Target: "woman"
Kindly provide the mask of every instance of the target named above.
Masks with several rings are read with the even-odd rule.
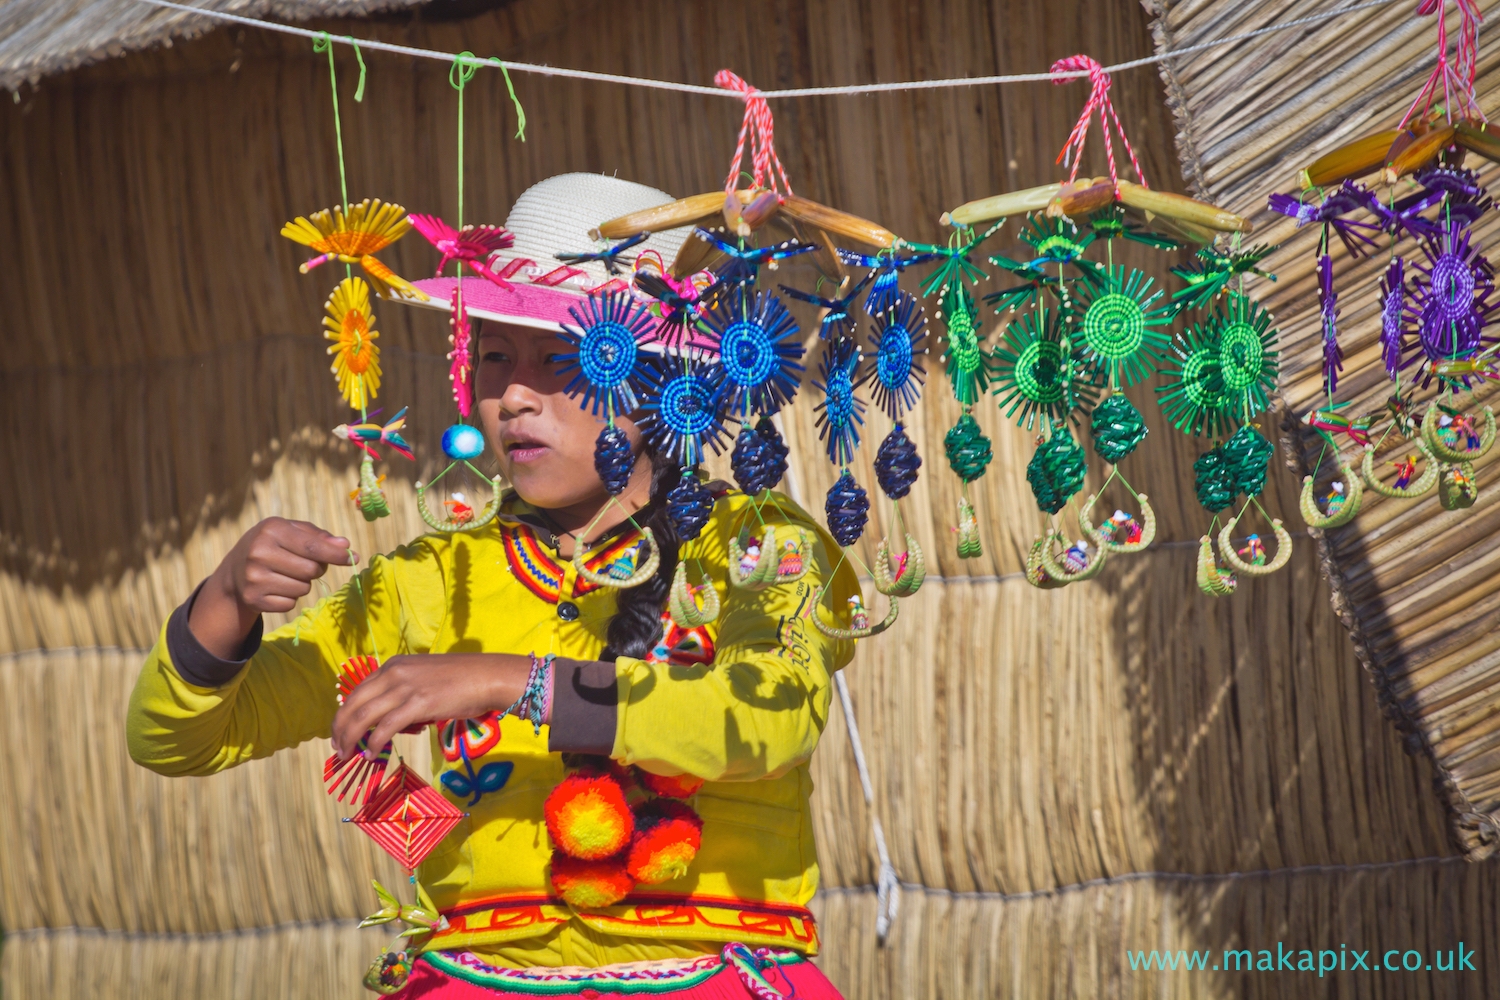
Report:
[[[612,504],[592,460],[600,421],[566,394],[555,355],[565,348],[534,302],[509,322],[485,322],[478,338],[474,392],[480,423],[503,474],[513,486],[496,521],[476,531],[426,536],[372,563],[349,584],[286,627],[262,637],[261,614],[289,611],[330,565],[354,562],[348,540],[308,523],[271,518],[253,527],[164,626],[133,693],[127,730],[133,759],[165,775],[206,774],[322,736],[347,760],[360,742],[379,748],[404,728],[430,723],[439,789],[467,815],[420,866],[418,879],[443,916],[401,996],[608,995],[645,979],[671,997],[765,995],[838,996],[806,957],[817,953],[817,933],[807,908],[819,877],[809,810],[809,760],[827,717],[832,674],[850,659],[853,645],[824,638],[804,617],[822,586],[827,605],[841,608],[859,589],[847,567],[830,578],[832,540],[784,496],[759,505],[736,491],[721,491],[702,534],[680,544],[663,510],[678,467],[645,449],[633,420],[619,419],[637,458],[626,488]],[[578,766],[705,784],[687,799],[702,821],[700,848],[682,877],[636,888],[613,905],[571,907],[560,895],[543,803]],[[518,242],[584,243],[584,228],[537,210],[550,197],[584,190],[592,223],[668,196],[611,178],[565,174],[523,194],[508,223]],[[729,543],[763,524],[796,526],[813,539],[802,580],[756,592],[727,586]],[[663,556],[654,577],[626,591],[594,586],[577,574],[571,559],[582,545],[587,565],[602,567],[640,542],[636,525],[650,526]],[[679,561],[718,589],[723,609],[715,622],[684,632],[662,616],[670,582]],[[517,704],[546,654],[554,655],[540,702],[543,726],[500,713]],[[341,663],[360,653],[381,657],[381,669],[337,704],[335,678]],[[499,787],[476,788],[476,769],[499,763]]]

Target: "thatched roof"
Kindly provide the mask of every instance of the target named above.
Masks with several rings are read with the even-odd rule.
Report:
[[[1164,64],[1185,175],[1195,192],[1256,222],[1256,241],[1282,245],[1266,264],[1280,281],[1254,290],[1279,321],[1282,355],[1279,402],[1294,476],[1318,472],[1318,487],[1343,476],[1318,436],[1298,420],[1323,401],[1315,225],[1297,231],[1290,219],[1265,211],[1269,193],[1298,190],[1297,171],[1334,147],[1396,124],[1434,66],[1435,24],[1403,3],[1363,11],[1299,31],[1263,36],[1226,52],[1206,51]],[[1408,744],[1434,762],[1438,795],[1449,808],[1452,837],[1471,859],[1486,857],[1500,847],[1500,722],[1493,707],[1500,694],[1500,603],[1497,597],[1497,468],[1494,453],[1477,461],[1480,498],[1470,510],[1443,511],[1434,492],[1418,500],[1385,499],[1367,490],[1360,515],[1349,525],[1317,533],[1335,603],[1386,710]],[[1380,353],[1379,279],[1388,261],[1384,253],[1358,262],[1333,251],[1345,364],[1337,395],[1351,414],[1382,414],[1391,391]],[[1170,6],[1154,24],[1159,48],[1173,48],[1342,5],[1331,3],[1214,1]],[[1496,4],[1490,1],[1478,55],[1477,94],[1491,116],[1500,97],[1500,33],[1492,29]],[[1493,254],[1500,232],[1500,214],[1490,212],[1473,229],[1476,244]],[[1375,456],[1381,469],[1416,447],[1393,433]],[[1468,161],[1495,192],[1500,170],[1471,154]],[[1358,469],[1364,449],[1344,440],[1342,457]],[[1493,382],[1477,388],[1478,404],[1495,402]],[[1408,260],[1422,256],[1407,240]],[[1417,392],[1423,404],[1433,392]]]
[[[25,83],[35,84],[44,76],[158,45],[171,45],[174,40],[193,37],[223,26],[224,21],[131,0],[8,0],[0,3],[0,87],[14,91]],[[284,21],[298,21],[324,17],[357,16],[385,10],[417,6],[425,0],[193,0],[193,6],[245,16]]]

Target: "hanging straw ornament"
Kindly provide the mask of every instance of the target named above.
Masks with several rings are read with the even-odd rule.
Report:
[[[873,275],[868,275],[843,294],[831,299],[802,291],[784,284],[779,286],[783,293],[818,307],[820,318],[819,337],[826,341],[847,339],[852,337],[857,326],[857,319],[854,313],[854,303]]]
[[[828,492],[825,503],[825,512],[830,531],[840,546],[847,547],[855,543],[862,534],[868,521],[869,501],[865,490],[858,485],[849,471],[845,469]]]
[[[736,483],[745,494],[755,496],[775,487],[787,471],[789,450],[769,417],[763,415],[752,428],[748,423],[741,426],[731,456],[731,467]]]
[[[1485,456],[1491,450],[1496,438],[1496,421],[1492,407],[1487,405],[1483,409],[1483,430],[1475,430],[1473,418],[1466,414],[1446,412],[1443,406],[1435,402],[1427,408],[1420,426],[1422,437],[1432,454],[1439,459],[1451,463],[1467,462]]]
[[[1123,394],[1114,393],[1099,404],[1090,416],[1094,450],[1107,462],[1115,466],[1133,451],[1144,438],[1148,430],[1140,413]],[[1101,541],[1111,553],[1135,553],[1149,547],[1155,539],[1157,518],[1146,494],[1138,493],[1115,468],[1105,485],[1117,476],[1140,507],[1140,521],[1123,510],[1118,510],[1097,529]],[[1080,510],[1080,523],[1086,535],[1096,532],[1089,515],[1101,494],[1091,495]],[[1117,540],[1122,532],[1124,541]]]
[[[1091,430],[1095,451],[1108,463],[1117,464],[1135,450],[1149,431],[1139,410],[1122,394],[1114,393],[1097,405],[1091,415]]]
[[[502,226],[490,225],[467,225],[460,231],[436,216],[415,213],[409,216],[409,222],[441,255],[433,276],[441,276],[443,269],[451,262],[458,262],[460,277],[464,266],[500,287],[510,290],[515,287],[507,280],[520,267],[514,260],[503,273],[497,273],[489,264],[491,257],[514,245],[514,235]]]
[[[870,362],[857,383],[869,385],[872,402],[899,424],[904,414],[917,404],[925,381],[925,370],[918,358],[926,353],[926,318],[915,296],[899,290],[885,310],[870,314],[876,318],[871,336]]]
[[[983,554],[975,513],[968,494],[969,484],[983,476],[992,458],[991,441],[985,436],[971,413],[966,411],[945,435],[944,448],[951,469],[962,481],[962,493],[958,503],[958,553],[961,558],[977,558]]]
[[[714,507],[714,498],[697,476],[696,467],[705,458],[705,447],[720,454],[725,434],[721,367],[696,358],[684,356],[659,360],[649,370],[648,386],[642,402],[643,415],[636,421],[644,438],[658,454],[676,461],[683,472],[679,482],[668,494],[667,512],[682,542],[697,538]]]
[[[1426,494],[1436,487],[1441,471],[1441,465],[1423,438],[1417,441],[1419,455],[1408,455],[1404,461],[1392,462],[1397,468],[1397,477],[1394,485],[1386,485],[1376,473],[1374,467],[1375,444],[1366,445],[1361,471],[1366,487],[1382,496],[1398,499],[1413,499]],[[1419,458],[1424,461],[1425,467],[1420,476],[1416,476],[1416,463]]]
[[[608,418],[631,413],[639,407],[639,395],[648,377],[647,355],[639,348],[654,322],[648,311],[626,292],[586,297],[581,313],[576,305],[568,309],[576,325],[564,323],[559,338],[574,348],[571,352],[558,354],[557,375],[573,374],[563,391],[580,401],[580,406],[596,416],[603,414]]]
[[[1332,483],[1330,492],[1324,499],[1324,508],[1320,510],[1314,494],[1314,476],[1305,476],[1299,499],[1299,510],[1309,527],[1324,530],[1342,526],[1351,522],[1359,512],[1362,503],[1364,490],[1360,475],[1340,455],[1338,464],[1343,478]]]
[[[1405,315],[1404,260],[1400,257],[1393,257],[1382,279],[1381,290],[1381,310],[1382,328],[1381,337],[1382,359],[1389,378],[1397,379],[1405,349],[1407,327]]]
[[[1226,412],[1246,421],[1269,407],[1269,393],[1274,390],[1279,370],[1279,352],[1275,350],[1280,332],[1271,326],[1271,316],[1254,300],[1237,291],[1227,295],[1205,327],[1216,350],[1215,377],[1222,390]]]
[[[1466,228],[1452,227],[1420,244],[1427,262],[1414,262],[1415,273],[1408,286],[1408,312],[1417,330],[1411,354],[1402,367],[1417,366],[1416,376],[1426,388],[1440,364],[1468,359],[1479,353],[1483,345],[1481,333],[1500,303],[1489,301],[1495,286],[1493,267],[1472,242],[1472,234]],[[1467,386],[1467,376],[1461,380]]]
[[[1221,370],[1221,357],[1216,332],[1211,325],[1197,325],[1177,334],[1171,346],[1171,354],[1177,368],[1162,368],[1166,380],[1156,388],[1163,413],[1183,434],[1218,436],[1229,433],[1236,419]]]
[[[988,374],[978,336],[980,325],[976,304],[967,286],[983,280],[986,274],[971,259],[975,249],[1003,226],[1003,219],[982,234],[965,229],[955,230],[948,245],[902,243],[903,245],[941,262],[921,284],[920,291],[925,296],[937,296],[940,304],[936,314],[946,326],[945,348],[942,357],[955,398],[965,406],[973,405],[988,386]]]
[[[616,497],[627,487],[635,465],[635,455],[628,434],[611,422],[597,436],[594,454],[595,469],[609,494]]]
[[[746,423],[752,414],[771,415],[793,400],[804,368],[799,362],[805,350],[797,337],[800,328],[779,298],[766,292],[753,292],[744,286],[726,291],[716,299],[714,307],[704,314],[701,323],[718,355],[723,377],[724,405],[729,415]]]
[[[1133,385],[1151,375],[1161,354],[1170,342],[1170,335],[1160,328],[1171,324],[1173,312],[1169,307],[1156,305],[1164,292],[1151,290],[1152,279],[1139,270],[1127,271],[1122,267],[1107,269],[1104,280],[1095,285],[1084,282],[1081,294],[1073,300],[1073,325],[1080,333],[1085,360],[1097,371],[1103,373],[1110,386]]]
[[[747,531],[737,538],[731,538],[728,544],[729,579],[732,586],[738,589],[754,592],[763,590],[778,583],[779,556],[777,550],[777,531],[774,525],[764,525],[759,542],[750,542]]]
[[[1256,499],[1263,490],[1273,447],[1252,425],[1247,424],[1239,429],[1228,441],[1215,450],[1221,456],[1223,473],[1219,481],[1228,478],[1232,483],[1228,488],[1234,494],[1244,493],[1248,499],[1241,511],[1223,527],[1218,536],[1219,550],[1225,561],[1241,575],[1260,576],[1268,575],[1285,566],[1290,557],[1291,538],[1279,519],[1270,519],[1278,547],[1275,557],[1267,562],[1263,544],[1257,534],[1248,535],[1246,549],[1237,550],[1232,546],[1231,533],[1252,504],[1265,516],[1265,512]],[[1239,559],[1241,555],[1247,556],[1248,561]]]
[[[852,624],[847,628],[840,627],[825,620],[821,604],[815,604],[811,617],[818,631],[831,639],[847,641],[866,638],[881,634],[894,624],[899,614],[899,600],[895,597],[888,597],[888,610],[886,616],[878,623],[870,624],[870,617],[863,605],[862,598],[856,594],[848,599]]]
[[[1189,308],[1203,308],[1228,289],[1231,280],[1242,275],[1251,274],[1275,281],[1277,276],[1256,267],[1259,263],[1275,251],[1277,247],[1263,245],[1242,251],[1237,250],[1223,251],[1213,246],[1201,247],[1195,254],[1195,261],[1191,264],[1172,268],[1171,272],[1185,282],[1185,287],[1174,293],[1172,297],[1174,306],[1179,312]]]
[[[696,628],[710,623],[717,619],[721,609],[720,598],[712,583],[706,579],[695,587],[688,582],[686,562],[679,561],[669,592],[668,613],[673,623],[684,629]]]
[[[378,346],[375,342],[379,337],[370,303],[369,286],[360,278],[345,278],[337,287],[325,304],[325,339],[335,342],[326,351],[335,358],[330,369],[336,377],[341,395],[353,409],[364,409],[377,394],[381,375]]]
[[[899,501],[907,495],[916,480],[922,461],[913,443],[899,422],[882,443],[877,452],[875,470],[881,489],[893,503],[892,530],[877,546],[873,571],[877,591],[890,596],[908,597],[915,593],[925,579],[925,557],[915,538],[906,532]]]
[[[1051,432],[1040,445],[1026,468],[1027,479],[1039,508],[1049,514],[1056,514],[1081,487],[1086,475],[1087,467],[1083,450],[1073,439],[1065,425],[1053,427]]]
[[[1470,462],[1464,462],[1444,465],[1439,479],[1438,490],[1440,505],[1447,510],[1465,509],[1471,507],[1477,499],[1478,492],[1475,480],[1476,473],[1474,465]]]
[[[1211,537],[1205,534],[1200,539],[1196,568],[1196,582],[1202,592],[1214,597],[1226,596],[1234,593],[1237,587],[1237,579],[1231,570],[1221,568],[1217,564]]]
[[[411,228],[405,209],[400,205],[368,198],[353,206],[336,205],[331,209],[318,211],[307,217],[300,216],[282,227],[281,235],[319,253],[298,267],[303,275],[325,263],[335,261],[360,265],[369,283],[381,298],[405,297],[427,302],[428,296],[395,273],[373,255],[396,241]]]
[[[865,405],[856,392],[857,374],[862,353],[852,339],[840,339],[826,344],[819,367],[820,379],[813,382],[814,387],[823,393],[823,400],[814,408],[818,414],[815,424],[823,441],[830,462],[843,467],[850,462],[859,443]]]
[[[1096,392],[1088,379],[1087,368],[1082,351],[1072,345],[1064,334],[1060,312],[1054,311],[1049,315],[1029,312],[1007,326],[1004,340],[993,349],[995,393],[1006,418],[1015,418],[1027,431],[1044,419],[1055,423],[1065,420],[1076,407],[1092,405]]]
[[[906,268],[926,263],[938,257],[937,253],[918,253],[903,255],[895,250],[884,250],[873,256],[838,248],[837,255],[844,265],[870,268],[867,278],[873,281],[863,306],[867,315],[878,318],[897,305],[899,300],[906,295],[899,287],[900,275]]]

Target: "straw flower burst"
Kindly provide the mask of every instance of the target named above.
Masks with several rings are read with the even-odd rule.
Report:
[[[370,286],[362,279],[355,277],[341,281],[326,303],[325,338],[334,342],[327,352],[335,357],[330,369],[336,376],[341,394],[352,408],[361,409],[376,396],[380,383],[379,349],[375,342],[379,335],[374,327],[375,321],[370,302]]]
[[[329,261],[360,264],[377,294],[384,298],[401,296],[425,300],[429,298],[373,256],[405,234],[411,227],[405,209],[400,205],[382,202],[378,199],[367,199],[348,208],[347,216],[343,206],[317,212],[284,225],[281,235],[320,253],[299,267],[302,274]]]

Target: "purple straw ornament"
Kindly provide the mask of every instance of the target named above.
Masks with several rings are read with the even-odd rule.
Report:
[[[1414,276],[1410,290],[1411,302],[1405,313],[1415,320],[1420,352],[1407,361],[1405,365],[1466,358],[1479,351],[1483,343],[1481,333],[1496,305],[1488,300],[1494,289],[1494,270],[1472,241],[1472,235],[1467,229],[1455,226],[1442,231],[1440,235],[1422,243],[1428,264],[1417,262],[1413,265],[1419,273]]]
[[[1332,259],[1327,253],[1320,257],[1318,266],[1320,286],[1319,300],[1323,335],[1323,368],[1326,392],[1331,396],[1336,390],[1338,373],[1343,368],[1343,353],[1337,342],[1337,322],[1339,315],[1337,304],[1337,294],[1333,286]]]
[[[1379,246],[1366,233],[1378,233],[1380,227],[1342,217],[1359,209],[1375,212],[1370,203],[1378,201],[1373,194],[1361,186],[1346,181],[1341,187],[1329,193],[1318,203],[1304,202],[1293,196],[1276,193],[1269,197],[1268,208],[1296,220],[1298,228],[1310,223],[1326,224],[1335,231],[1352,257],[1359,257],[1366,251],[1361,246],[1372,248]]]
[[[1382,358],[1389,377],[1394,380],[1400,370],[1403,350],[1405,345],[1405,315],[1404,259],[1395,256],[1391,262],[1382,280],[1381,316],[1382,320]]]

